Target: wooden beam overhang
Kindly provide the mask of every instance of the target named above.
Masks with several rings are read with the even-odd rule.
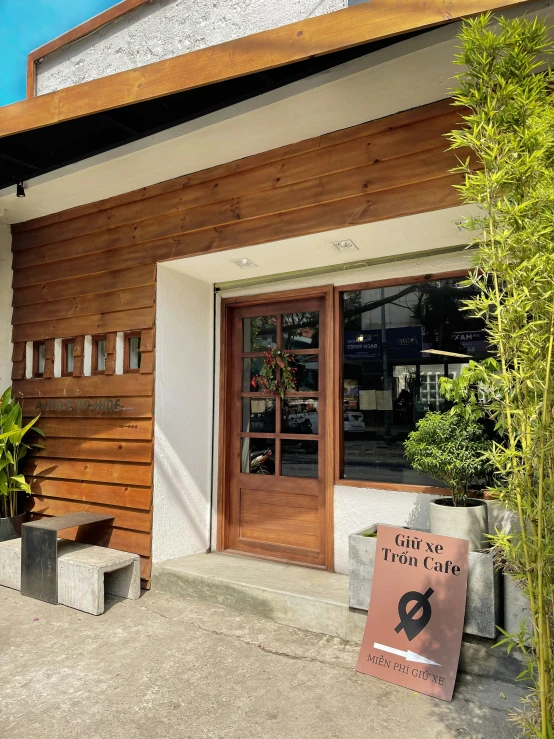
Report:
[[[44,127],[77,118],[255,73],[374,41],[441,25],[486,11],[526,4],[532,0],[372,0],[349,8],[199,50],[141,67],[94,80],[9,105],[0,110],[0,137]]]

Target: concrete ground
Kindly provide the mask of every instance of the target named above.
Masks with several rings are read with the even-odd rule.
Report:
[[[512,684],[462,675],[460,679],[451,705],[354,672],[358,646],[201,602],[150,591],[137,601],[109,600],[106,614],[96,617],[22,597],[18,592],[0,587],[0,737],[6,739],[259,739],[343,739],[503,739],[517,734],[506,718],[509,709],[518,704],[519,692]]]

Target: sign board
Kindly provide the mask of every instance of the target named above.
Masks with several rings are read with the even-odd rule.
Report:
[[[458,667],[465,611],[468,572],[469,542],[465,540],[387,526],[378,526],[375,565],[367,621],[357,666],[358,671],[446,701],[451,701]]]

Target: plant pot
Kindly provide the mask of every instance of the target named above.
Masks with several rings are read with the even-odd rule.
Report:
[[[27,515],[25,512],[16,516],[3,518],[0,518],[0,542],[20,538],[21,536],[21,525],[25,522]]]
[[[371,592],[376,550],[376,536],[368,536],[376,534],[378,525],[389,526],[394,524],[376,523],[349,536],[349,607],[367,611]]]
[[[490,544],[486,537],[488,533],[488,509],[485,501],[471,498],[466,499],[464,506],[454,506],[452,498],[440,498],[430,502],[429,507],[430,532],[436,534],[469,540],[469,551],[474,552],[489,548]]]
[[[464,627],[464,633],[492,639],[497,635],[496,624],[500,623],[501,612],[500,611],[499,572],[495,569],[493,552],[490,548],[487,552],[472,552],[469,556],[469,572]],[[377,539],[366,535],[376,533],[377,523],[349,536],[349,608],[368,611],[375,561]]]

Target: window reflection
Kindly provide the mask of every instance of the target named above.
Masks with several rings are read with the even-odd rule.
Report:
[[[264,357],[251,357],[243,359],[243,375],[242,392],[261,392],[259,386],[253,386],[252,383],[253,379],[260,373],[263,367],[264,361]]]
[[[318,478],[318,441],[299,440],[281,439],[281,475],[291,477]]]
[[[283,314],[282,319],[283,348],[287,350],[297,349],[313,349],[319,347],[319,311],[288,314]]]
[[[318,400],[314,398],[293,398],[282,401],[282,409],[281,432],[287,434],[318,434],[319,423],[318,420]]]
[[[268,398],[243,398],[242,402],[243,406],[242,432],[268,433],[275,433],[275,400],[272,396]]]
[[[243,318],[243,351],[250,352],[264,351],[271,347],[276,347],[276,336],[277,320],[276,316],[259,316],[261,317]]]
[[[270,475],[275,475],[275,439],[243,438],[241,441],[241,472],[246,473]]]
[[[297,391],[304,392],[317,391],[319,384],[319,360],[318,355],[308,355],[301,354],[295,355],[296,367],[296,371]]]
[[[482,324],[462,310],[462,302],[471,294],[471,289],[462,287],[458,280],[442,280],[402,286],[344,292],[343,402],[344,478],[401,483],[439,485],[436,481],[417,474],[405,461],[402,443],[420,418],[430,411],[446,410],[446,404],[440,393],[440,376],[457,377],[470,358],[482,359],[487,353],[486,335]]]

